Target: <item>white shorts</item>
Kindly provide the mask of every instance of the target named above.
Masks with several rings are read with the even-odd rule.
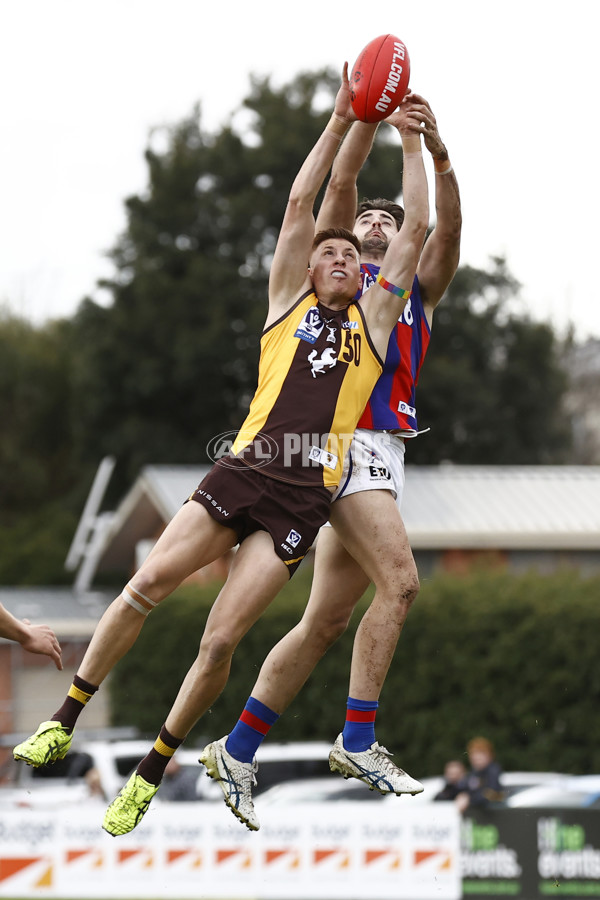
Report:
[[[338,487],[332,496],[332,502],[342,497],[359,492],[383,489],[391,492],[400,508],[405,480],[404,462],[405,448],[404,439],[399,434],[357,428],[345,459],[342,475]]]

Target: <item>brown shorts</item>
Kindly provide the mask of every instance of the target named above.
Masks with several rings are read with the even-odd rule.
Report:
[[[275,553],[285,562],[290,578],[310,548],[320,528],[330,518],[331,494],[325,487],[308,487],[293,485],[267,477],[258,470],[240,461],[228,458],[226,466],[216,463],[190,498],[202,504],[216,521],[235,530],[240,543],[251,534],[259,530],[267,531],[273,539]]]

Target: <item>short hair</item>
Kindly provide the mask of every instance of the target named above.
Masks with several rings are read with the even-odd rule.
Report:
[[[332,227],[319,231],[315,236],[312,245],[311,252],[315,251],[319,245],[326,241],[336,239],[345,240],[353,245],[360,258],[361,246],[360,242],[354,233],[345,228],[339,227]]]
[[[467,752],[478,751],[484,752],[493,757],[495,756],[494,747],[491,741],[484,737],[475,737],[468,742],[467,747]]]
[[[356,219],[363,213],[370,210],[382,210],[390,214],[395,219],[399,231],[403,223],[405,215],[404,210],[399,204],[389,200],[381,198],[368,199],[364,198],[357,206]]]

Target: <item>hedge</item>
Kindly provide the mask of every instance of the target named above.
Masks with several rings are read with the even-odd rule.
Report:
[[[597,657],[600,630],[600,578],[584,579],[570,570],[551,576],[474,573],[468,577],[438,576],[425,581],[405,626],[380,701],[376,734],[404,768],[421,777],[441,773],[445,760],[463,755],[468,738],[482,733],[494,742],[499,760],[506,770],[555,771],[576,774],[600,771],[600,665]],[[150,736],[155,736],[195,655],[210,605],[219,589],[219,585],[206,588],[182,588],[151,614],[134,648],[118,665],[111,680],[113,725],[133,725]],[[293,579],[238,647],[226,690],[187,738],[186,747],[226,734],[238,719],[266,653],[300,618],[311,584],[308,566]],[[371,593],[367,592],[346,633],[321,661],[302,692],[272,730],[267,740],[333,740],[343,726],[353,632]]]

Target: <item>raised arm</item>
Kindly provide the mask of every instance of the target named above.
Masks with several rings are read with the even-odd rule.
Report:
[[[403,196],[405,216],[401,229],[393,238],[386,252],[377,281],[361,299],[371,336],[380,355],[384,357],[391,331],[402,312],[410,293],[427,230],[429,213],[427,181],[423,161],[417,114],[409,113],[401,130],[403,152]]]
[[[350,102],[347,68],[345,63],[342,78],[342,83],[336,98],[334,111],[325,129],[303,164],[292,185],[270,272],[269,287],[269,311],[266,324],[276,320],[296,301],[303,291],[310,287],[310,279],[308,275],[308,262],[315,229],[315,220],[313,210],[316,197],[330,168],[342,138],[355,117]]]
[[[456,175],[450,162],[447,150],[440,137],[435,117],[428,102],[420,95],[412,94],[412,100],[421,118],[424,143],[433,158],[435,174],[435,193],[436,223],[433,231],[428,238],[423,249],[417,271],[426,315],[430,324],[434,310],[455,274],[459,263],[462,220],[459,190]]]
[[[32,626],[28,620],[21,621],[12,615],[4,606],[0,603],[0,636],[21,644],[24,649],[30,652],[47,655],[52,659],[58,669],[62,669],[61,648],[54,632],[46,625]]]
[[[344,227],[350,230],[354,229],[358,197],[357,192],[357,180],[359,173],[371,150],[378,125],[355,121],[344,139],[333,163],[332,172],[317,219],[316,231],[332,227]]]

